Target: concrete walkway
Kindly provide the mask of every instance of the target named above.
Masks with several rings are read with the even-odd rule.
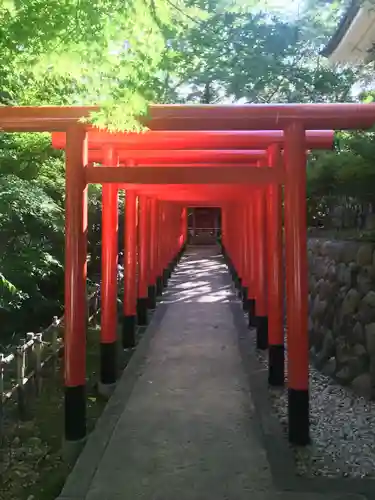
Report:
[[[255,423],[255,411],[245,371],[241,361],[230,302],[236,301],[226,266],[215,248],[191,248],[183,259],[170,281],[168,289],[149,329],[132,359],[93,434],[87,444],[61,495],[60,500],[283,500],[292,499],[317,500],[347,498],[343,496],[290,492],[278,493],[274,486],[271,472],[259,429]]]

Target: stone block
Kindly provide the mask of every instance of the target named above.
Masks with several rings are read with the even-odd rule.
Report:
[[[374,322],[365,326],[365,330],[366,344],[367,351],[371,357],[375,355],[375,322]]]
[[[371,244],[362,244],[358,249],[356,257],[356,262],[358,266],[363,266],[370,265],[372,264],[373,250],[373,245]]]
[[[365,296],[362,300],[362,302],[371,307],[375,308],[375,291],[371,290],[365,295]]]
[[[343,301],[341,309],[341,316],[350,315],[354,314],[356,311],[360,302],[360,295],[358,291],[356,289],[352,288],[347,293]]]
[[[363,344],[364,342],[364,329],[362,325],[359,321],[357,321],[354,326],[351,333],[349,333],[348,338],[348,339],[351,344]]]
[[[372,398],[373,392],[372,388],[371,377],[369,373],[364,373],[360,375],[359,375],[352,381],[351,386],[352,390],[357,394],[362,397],[368,399]]]

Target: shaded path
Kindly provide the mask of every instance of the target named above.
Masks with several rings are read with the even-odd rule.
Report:
[[[157,313],[150,328],[152,332],[142,355],[137,352],[133,357],[130,373],[126,370],[95,432],[91,437],[60,498],[66,500],[248,500],[296,499],[301,497],[301,493],[276,493],[266,455],[257,426],[253,423],[255,412],[245,372],[242,365],[230,303],[236,300],[225,265],[215,248],[191,248],[173,276]],[[340,497],[303,494],[305,500]],[[133,376],[134,382],[130,388],[128,379]]]

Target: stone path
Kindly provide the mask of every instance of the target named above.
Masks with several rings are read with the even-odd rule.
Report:
[[[168,289],[149,329],[132,359],[93,434],[90,438],[58,500],[300,500],[301,492],[276,492],[259,428],[255,422],[255,411],[245,372],[241,360],[230,303],[236,300],[226,267],[216,248],[190,248],[170,281]],[[302,493],[304,500],[338,500],[347,496]]]

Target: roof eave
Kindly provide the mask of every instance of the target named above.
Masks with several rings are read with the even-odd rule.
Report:
[[[342,18],[335,32],[327,44],[321,52],[321,55],[325,57],[330,57],[337,48],[344,37],[355,18],[360,10],[363,3],[361,0],[352,0],[351,3]]]

